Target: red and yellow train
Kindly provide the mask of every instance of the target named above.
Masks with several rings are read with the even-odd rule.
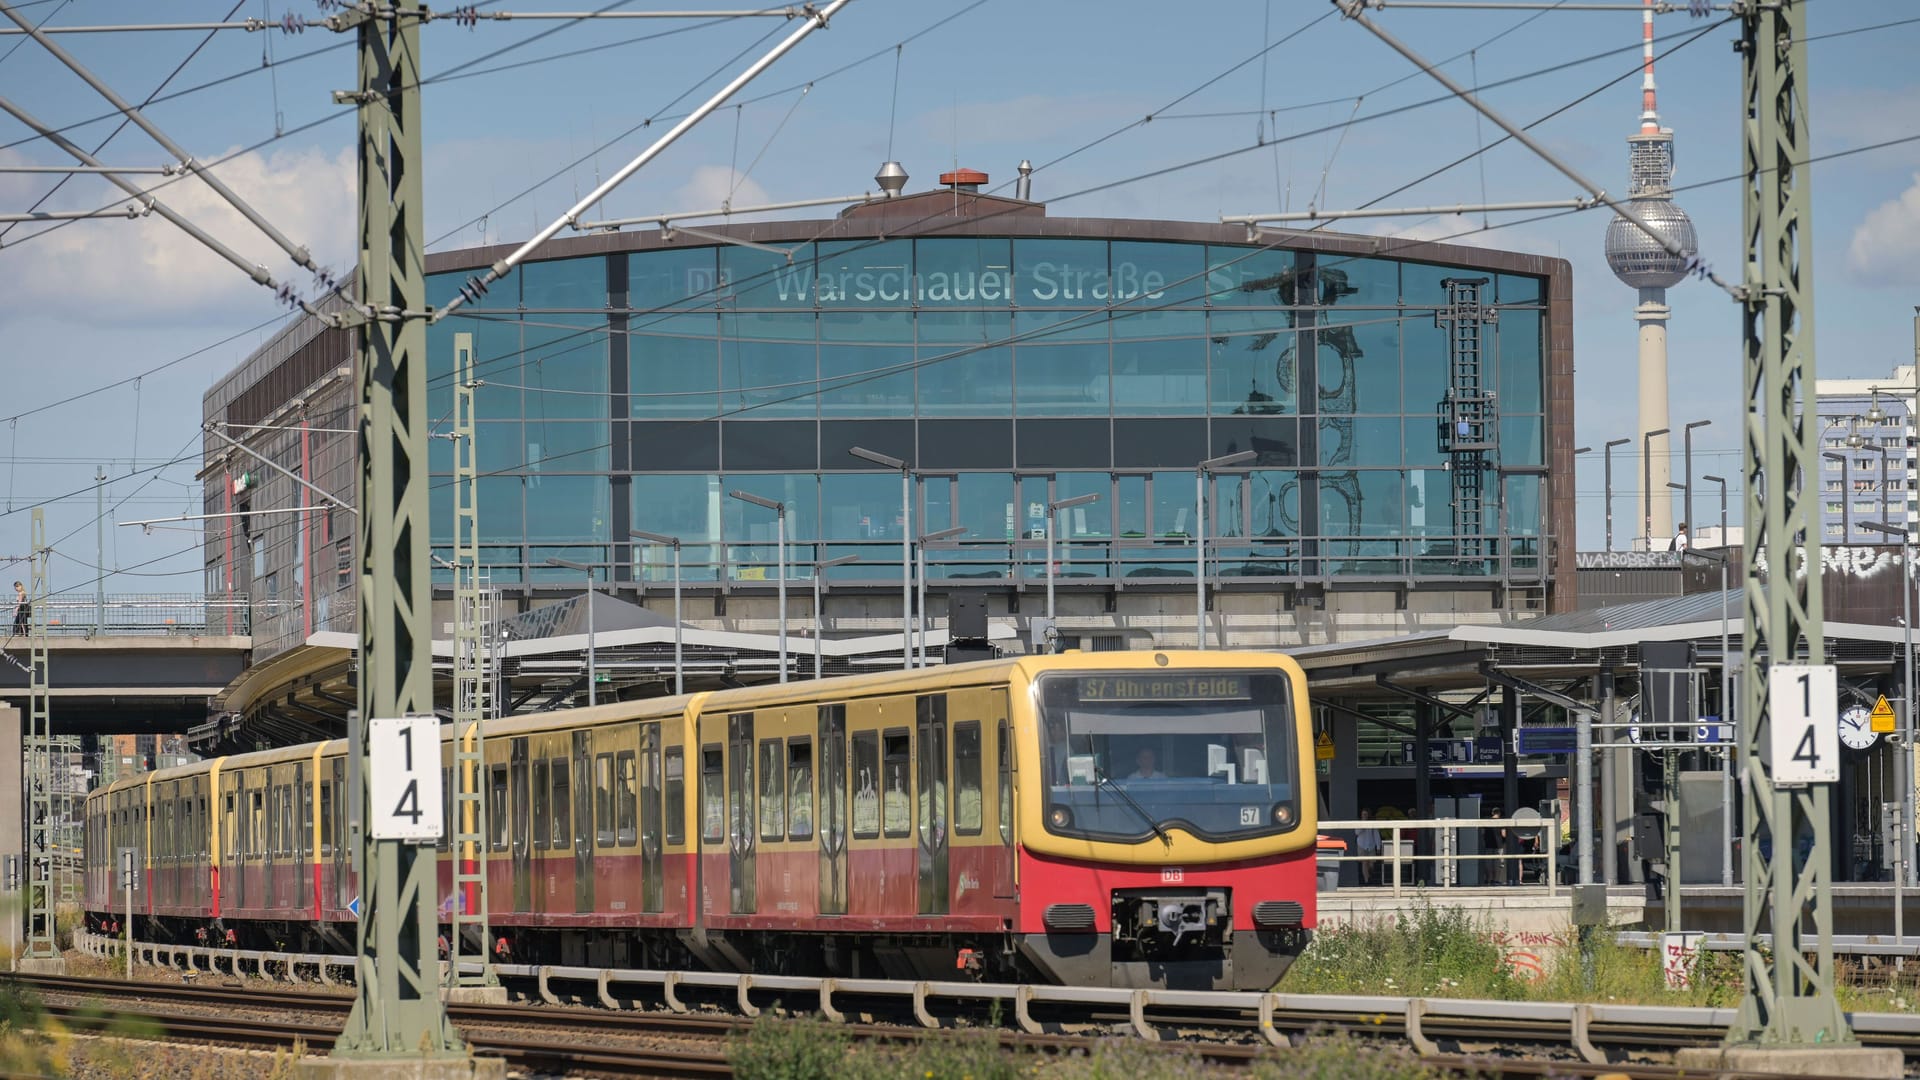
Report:
[[[957,967],[983,977],[1092,985],[1265,989],[1276,983],[1315,926],[1315,806],[1305,676],[1287,656],[1214,652],[1047,655],[637,701],[490,721],[483,726],[486,872],[494,952],[513,961],[904,978],[953,977]],[[88,797],[87,910],[97,929],[116,925],[122,905],[114,852],[132,846],[140,872],[132,903],[141,938],[351,951],[355,895],[343,740],[208,760],[120,781]],[[443,916],[476,898],[449,895],[453,854],[443,839],[438,867]],[[474,737],[445,725],[442,750],[450,806],[456,738]]]

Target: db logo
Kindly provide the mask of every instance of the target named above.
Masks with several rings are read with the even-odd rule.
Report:
[[[1163,884],[1181,884],[1184,879],[1184,870],[1180,868],[1162,868],[1161,873],[1161,880]]]

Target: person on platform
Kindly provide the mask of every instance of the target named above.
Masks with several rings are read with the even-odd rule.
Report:
[[[17,580],[13,584],[15,592],[15,607],[11,635],[25,635],[30,633],[31,605],[22,582]]]
[[[1381,836],[1379,828],[1373,824],[1373,811],[1369,808],[1360,810],[1360,819],[1367,824],[1356,831],[1356,846],[1360,861],[1359,865],[1361,885],[1378,885],[1380,876]]]
[[[1689,550],[1690,544],[1687,524],[1683,522],[1677,526],[1676,534],[1670,542],[1669,551],[1676,552],[1683,555]]]

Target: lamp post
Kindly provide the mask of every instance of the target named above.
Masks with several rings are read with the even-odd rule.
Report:
[[[903,668],[910,669],[914,666],[911,645],[913,622],[912,564],[911,539],[913,532],[912,499],[912,471],[905,460],[855,445],[848,450],[851,456],[900,472],[902,484],[902,511],[901,524],[902,536],[901,561],[903,614],[902,618],[903,648]]]
[[[1728,491],[1726,478],[1714,475],[1703,475],[1702,479],[1719,484],[1720,495],[1720,518],[1719,535],[1721,578],[1721,684],[1722,712],[1730,722],[1735,718],[1731,715],[1732,695],[1729,674],[1730,657],[1728,578],[1729,545],[1728,530]],[[1730,749],[1723,768],[1723,799],[1725,827],[1722,873],[1724,887],[1733,885],[1732,854],[1733,830],[1731,813],[1733,760]]]
[[[1914,798],[1910,742],[1914,729],[1913,718],[1914,671],[1912,600],[1912,532],[1904,526],[1882,522],[1863,522],[1863,528],[1899,537],[1902,549],[1903,648],[1904,686],[1900,744],[1898,778],[1900,786],[1904,830],[1901,835],[1901,851],[1895,871],[1902,883],[1910,881],[1913,854],[1912,829]]]
[[[1205,487],[1208,476],[1214,472],[1252,461],[1258,454],[1252,450],[1245,450],[1204,460],[1196,465],[1195,533],[1196,549],[1196,649],[1206,650],[1206,518]]]
[[[592,597],[593,591],[593,567],[588,564],[556,558],[548,558],[546,564],[552,566],[580,570],[586,574],[586,592],[583,597],[586,609],[587,625],[588,694],[589,707],[597,705],[597,665]]]
[[[1719,545],[1723,548],[1729,546],[1728,535],[1728,495],[1727,482],[1724,477],[1703,474],[1702,479],[1719,484],[1720,496],[1720,522]]]
[[[813,674],[816,681],[822,677],[822,642],[824,634],[824,619],[822,605],[822,579],[824,571],[829,568],[859,561],[859,555],[846,555],[827,560],[817,560],[812,564],[813,574],[814,644],[814,667]]]
[[[1050,501],[1047,505],[1046,538],[1046,585],[1047,617],[1050,623],[1055,618],[1054,553],[1055,522],[1059,511],[1092,503],[1099,498],[1098,493],[1088,493],[1061,500]]]
[[[1862,450],[1871,450],[1879,454],[1881,459],[1880,476],[1880,496],[1881,521],[1890,521],[1889,506],[1890,483],[1889,478],[1889,453],[1886,447],[1869,443],[1856,432],[1850,441],[1850,445]]]
[[[926,609],[926,583],[927,579],[926,546],[930,543],[952,538],[966,532],[966,526],[956,526],[920,536],[916,545],[917,565],[916,570],[919,587],[915,632],[918,642],[918,667],[927,667],[927,639],[928,631]]]
[[[1671,429],[1661,428],[1643,433],[1643,538],[1644,550],[1652,552],[1652,540],[1651,536],[1652,516],[1651,512],[1653,495],[1651,487],[1651,440],[1655,437],[1668,435]]]
[[[1632,440],[1626,437],[1607,441],[1604,445],[1604,487],[1605,511],[1606,551],[1611,552],[1614,546],[1613,537],[1613,509],[1612,496],[1613,492],[1611,456],[1614,447],[1629,444]]]
[[[1700,420],[1683,425],[1684,462],[1685,478],[1683,501],[1684,522],[1697,533],[1697,524],[1694,520],[1692,506],[1692,492],[1693,476],[1691,468],[1691,435],[1693,430],[1710,425],[1712,420]]]
[[[1850,510],[1851,506],[1850,460],[1846,455],[1823,451],[1821,455],[1824,459],[1840,463],[1843,469],[1842,492],[1842,516],[1843,532],[1842,545],[1849,543],[1851,538]]]
[[[788,682],[788,659],[785,530],[786,510],[784,503],[740,490],[729,491],[729,497],[774,511],[777,525],[777,560],[778,648],[779,666],[778,683]]]
[[[630,530],[630,537],[651,543],[671,547],[673,555],[674,653],[675,685],[675,695],[684,694],[683,643],[683,631],[681,603],[681,542],[680,538],[638,530]]]

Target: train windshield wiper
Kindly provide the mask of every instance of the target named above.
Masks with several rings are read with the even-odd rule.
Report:
[[[1124,789],[1103,772],[1096,772],[1096,788],[1103,786],[1111,789],[1148,824],[1153,833],[1159,837],[1166,846],[1172,847],[1171,835],[1158,820]]]

